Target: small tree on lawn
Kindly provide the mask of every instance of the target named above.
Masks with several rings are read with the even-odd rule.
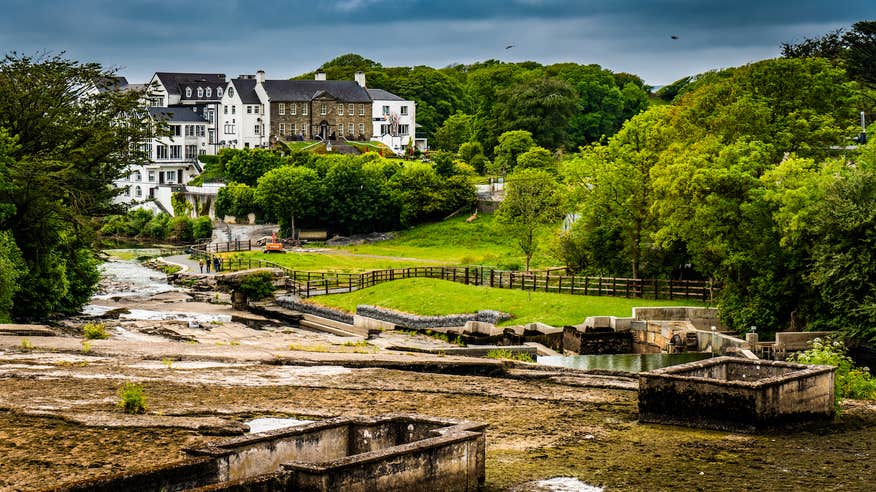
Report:
[[[281,229],[288,232],[291,237],[295,238],[295,217],[304,217],[311,218],[315,213],[317,200],[320,200],[320,181],[316,171],[305,167],[283,166],[269,171],[259,178],[255,196],[256,203],[279,220]]]
[[[525,269],[529,272],[531,259],[537,248],[537,233],[539,229],[559,219],[560,215],[557,183],[552,175],[543,169],[530,168],[519,170],[510,176],[506,185],[506,192],[505,199],[500,206],[497,215],[499,222],[504,225],[505,230],[515,238],[525,256]]]

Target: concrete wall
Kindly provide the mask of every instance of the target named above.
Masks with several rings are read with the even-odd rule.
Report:
[[[816,338],[824,337],[832,334],[832,332],[819,331],[821,332],[777,332],[775,335],[775,345],[777,351],[796,351],[805,350],[811,347],[810,342]]]
[[[693,307],[637,307],[633,309],[633,318],[637,320],[646,321],[650,320],[671,321],[689,321],[694,328],[710,330],[713,325],[720,331],[726,330],[726,326],[721,322],[718,316],[718,310],[715,308]]]
[[[563,332],[563,336],[562,349],[580,354],[612,354],[631,353],[633,350],[633,336],[629,331],[617,332],[582,332],[571,326],[567,326]]]
[[[771,361],[752,361],[727,357],[721,357],[639,374],[639,409],[640,421],[687,425],[698,427],[749,431],[797,420],[811,420],[831,418],[834,413],[834,368],[827,366],[810,366]]]
[[[510,318],[510,314],[489,310],[483,310],[469,314],[458,314],[443,316],[420,316],[391,310],[375,306],[359,305],[357,309],[357,315],[384,321],[402,327],[417,330],[441,327],[462,327],[469,321],[485,322],[494,324]]]

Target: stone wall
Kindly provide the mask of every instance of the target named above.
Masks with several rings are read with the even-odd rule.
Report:
[[[354,322],[354,315],[345,312],[340,310],[317,305],[302,301],[301,299],[294,296],[277,296],[276,303],[282,307],[303,313],[318,316],[343,323],[352,325]]]
[[[326,121],[329,135],[333,133],[338,134],[337,128],[340,123],[344,125],[343,136],[354,141],[360,139],[359,124],[364,125],[364,139],[368,140],[373,133],[371,113],[373,104],[367,103],[354,103],[354,115],[349,115],[349,103],[328,98],[311,101],[285,102],[271,102],[270,107],[270,115],[271,127],[268,134],[287,140],[292,134],[292,125],[295,125],[295,136],[299,135],[304,127],[304,139],[312,139],[319,134],[321,121]],[[340,103],[344,103],[344,115],[338,115],[338,107]],[[285,124],[285,134],[279,135],[279,123]],[[322,103],[326,104],[326,115],[320,114]],[[291,104],[296,104],[296,114],[292,115],[290,109]],[[284,115],[279,114],[279,103],[284,105]],[[349,134],[349,124],[354,124],[354,134]],[[308,109],[308,114],[303,116],[302,112],[305,105]],[[364,115],[359,116],[360,106],[364,107]]]
[[[639,374],[639,413],[640,421],[729,430],[753,431],[758,429],[777,426],[794,421],[828,419],[834,415],[834,368],[827,366],[810,366],[773,361],[750,360],[727,357],[720,357]]]
[[[491,310],[483,310],[470,314],[458,314],[443,316],[420,316],[379,307],[366,305],[358,305],[356,314],[362,316],[388,322],[400,327],[417,330],[422,330],[443,327],[462,327],[469,321],[475,321],[495,324],[511,318],[509,314]]]
[[[569,351],[584,355],[603,354],[620,354],[633,352],[633,335],[629,331],[617,332],[583,332],[572,326],[566,326],[563,332],[562,350]]]

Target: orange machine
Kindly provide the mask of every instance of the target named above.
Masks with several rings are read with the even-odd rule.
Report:
[[[282,243],[277,241],[276,233],[272,233],[271,242],[265,243],[263,251],[265,253],[285,253],[284,248]]]

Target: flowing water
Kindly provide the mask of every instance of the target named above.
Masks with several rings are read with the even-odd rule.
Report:
[[[124,260],[112,259],[100,265],[101,280],[100,285],[101,293],[92,297],[96,299],[109,299],[115,297],[144,297],[172,291],[179,291],[180,289],[168,284],[166,274],[148,268],[133,260]]]
[[[288,418],[259,418],[244,422],[250,429],[249,434],[291,427],[299,426],[313,422],[310,420],[300,420]]]
[[[675,354],[621,354],[599,355],[553,356],[540,356],[537,360],[539,364],[580,369],[598,369],[631,372],[643,372],[670,366],[711,358],[711,353],[688,352]]]

